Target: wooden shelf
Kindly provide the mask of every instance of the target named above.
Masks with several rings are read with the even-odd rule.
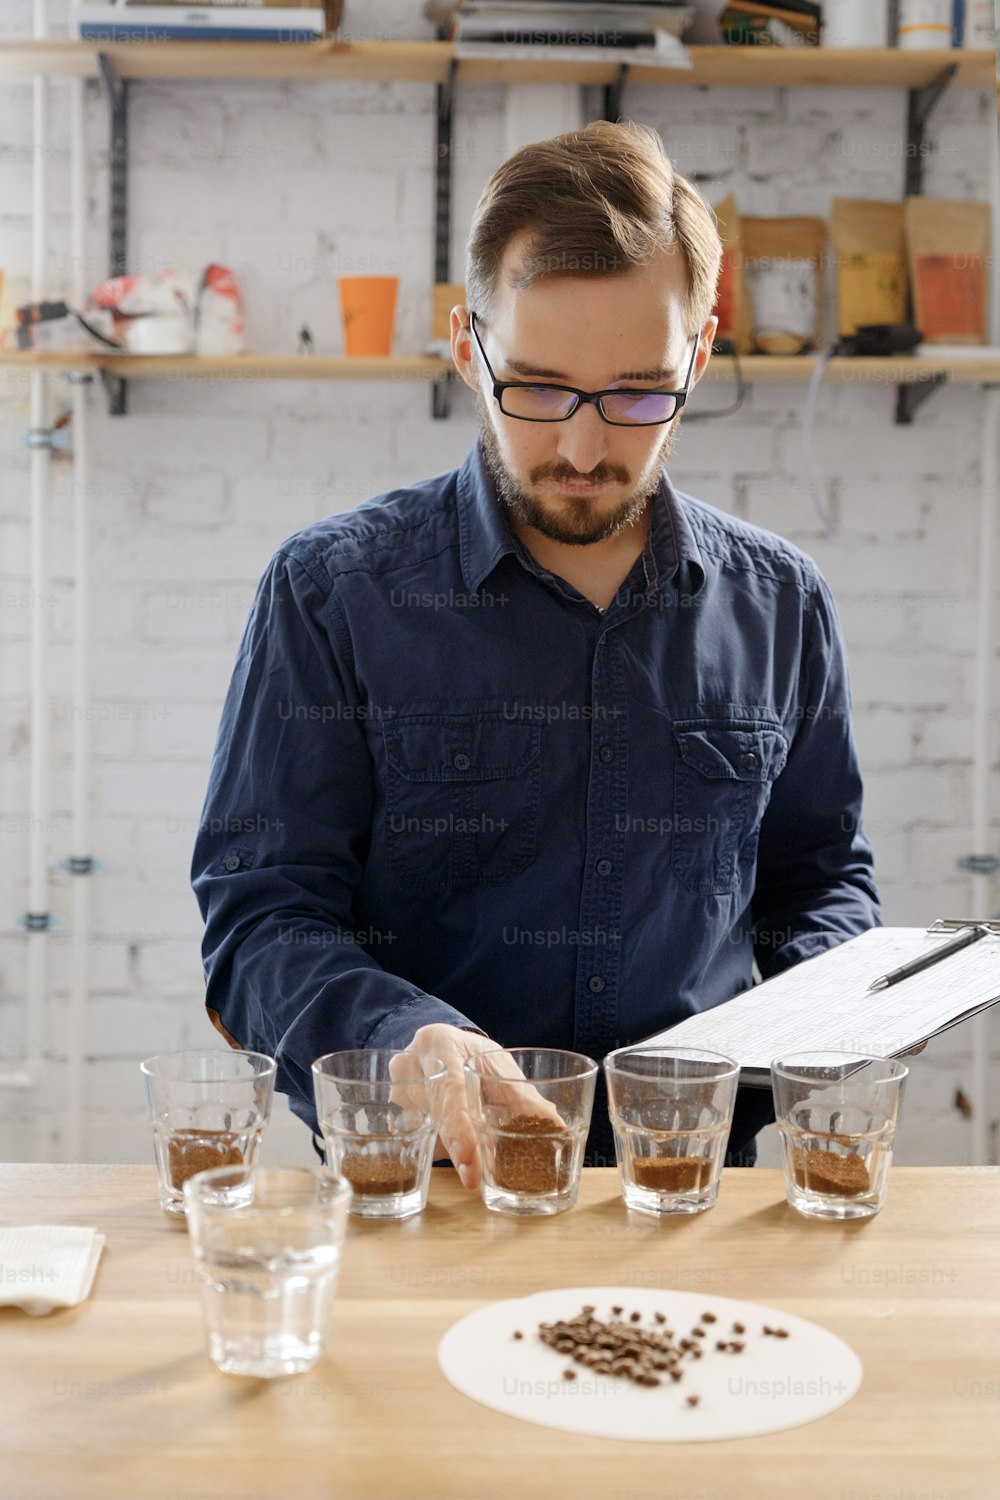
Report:
[[[203,41],[112,43],[102,46],[90,41],[24,39],[0,43],[0,74],[42,74],[99,78],[98,54],[103,52],[124,79],[258,79],[440,83],[446,79],[455,50],[451,43],[433,41],[276,43]],[[630,84],[762,87],[918,87],[930,83],[949,65],[957,64],[953,87],[995,88],[996,61],[993,51],[960,49],[927,51],[744,47],[691,47],[692,69],[631,67]],[[521,60],[478,57],[459,60],[457,77],[465,83],[507,82],[612,84],[617,78],[617,64],[555,59]]]
[[[0,351],[0,369],[46,369],[53,372],[105,370],[122,378],[146,378],[200,380],[262,380],[285,379],[326,380],[340,379],[432,382],[446,374],[451,364],[437,357],[266,356],[253,354],[224,357],[77,354],[36,354],[30,351]]]
[[[158,356],[66,354],[38,354],[28,351],[0,351],[1,378],[7,382],[17,372],[25,375],[34,370],[108,372],[127,379],[138,378],[200,380],[369,380],[431,382],[444,378],[454,368],[449,361],[431,356],[395,357],[367,357],[271,356],[252,354],[222,358],[200,358],[193,356]],[[939,359],[902,356],[864,359],[834,358],[828,364],[824,378],[828,382],[896,385],[918,383],[940,373],[959,383],[1000,382],[1000,357],[990,353]],[[800,385],[809,379],[816,362],[815,357],[748,356],[739,362],[746,381]],[[736,362],[730,357],[714,355],[709,366],[709,377],[733,381]]]

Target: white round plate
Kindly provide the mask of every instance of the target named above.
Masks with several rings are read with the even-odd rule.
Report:
[[[606,1286],[551,1289],[523,1298],[490,1303],[452,1325],[439,1344],[439,1364],[448,1381],[473,1400],[521,1420],[577,1433],[650,1442],[706,1441],[762,1435],[811,1422],[844,1405],[860,1387],[863,1367],[852,1349],[828,1330],[791,1314],[750,1302],[689,1291]],[[662,1312],[677,1338],[687,1337],[705,1312],[715,1313],[716,1323],[706,1325],[705,1354],[697,1361],[684,1360],[684,1379],[647,1388],[620,1377],[600,1374],[545,1345],[538,1336],[539,1323],[574,1318],[585,1304],[593,1304],[596,1318],[610,1322],[612,1306],[622,1306],[625,1321],[634,1310],[643,1315],[636,1327],[655,1330],[654,1312]],[[739,1338],[745,1346],[740,1354],[717,1352],[715,1342]],[[763,1325],[787,1329],[787,1339],[762,1334]],[[733,1322],[743,1323],[746,1332],[734,1334]],[[570,1367],[577,1373],[570,1381],[562,1373]],[[687,1403],[689,1394],[700,1398],[694,1407]]]

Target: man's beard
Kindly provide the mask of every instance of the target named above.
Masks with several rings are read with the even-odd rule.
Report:
[[[530,527],[551,540],[568,545],[586,546],[618,536],[639,522],[659,484],[665,460],[674,445],[679,418],[668,429],[645,480],[636,485],[610,513],[595,514],[592,497],[562,495],[558,514],[522,489],[504,461],[481,395],[477,392],[476,401],[481,423],[481,439],[485,462],[493,480],[500,505],[509,519]],[[558,463],[539,467],[529,475],[533,484],[548,478],[557,482],[585,478],[599,484],[628,483],[631,475],[619,465],[602,466],[585,477]]]

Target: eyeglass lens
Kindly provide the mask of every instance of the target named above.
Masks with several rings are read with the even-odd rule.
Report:
[[[547,386],[513,386],[502,391],[501,409],[506,415],[538,421],[557,421],[565,419],[575,407],[577,398],[570,392]],[[672,393],[652,392],[638,395],[628,392],[605,394],[601,399],[606,420],[623,425],[637,425],[659,423],[669,420],[676,409],[676,400]]]

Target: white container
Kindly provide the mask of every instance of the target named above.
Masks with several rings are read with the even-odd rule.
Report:
[[[970,49],[995,50],[997,43],[995,8],[994,0],[966,0],[963,46]]]
[[[897,43],[900,48],[909,50],[948,49],[953,46],[953,9],[952,0],[900,0],[897,33]]]
[[[835,48],[884,48],[890,45],[889,30],[889,0],[835,0],[834,4],[825,5],[822,26],[822,46]]]

